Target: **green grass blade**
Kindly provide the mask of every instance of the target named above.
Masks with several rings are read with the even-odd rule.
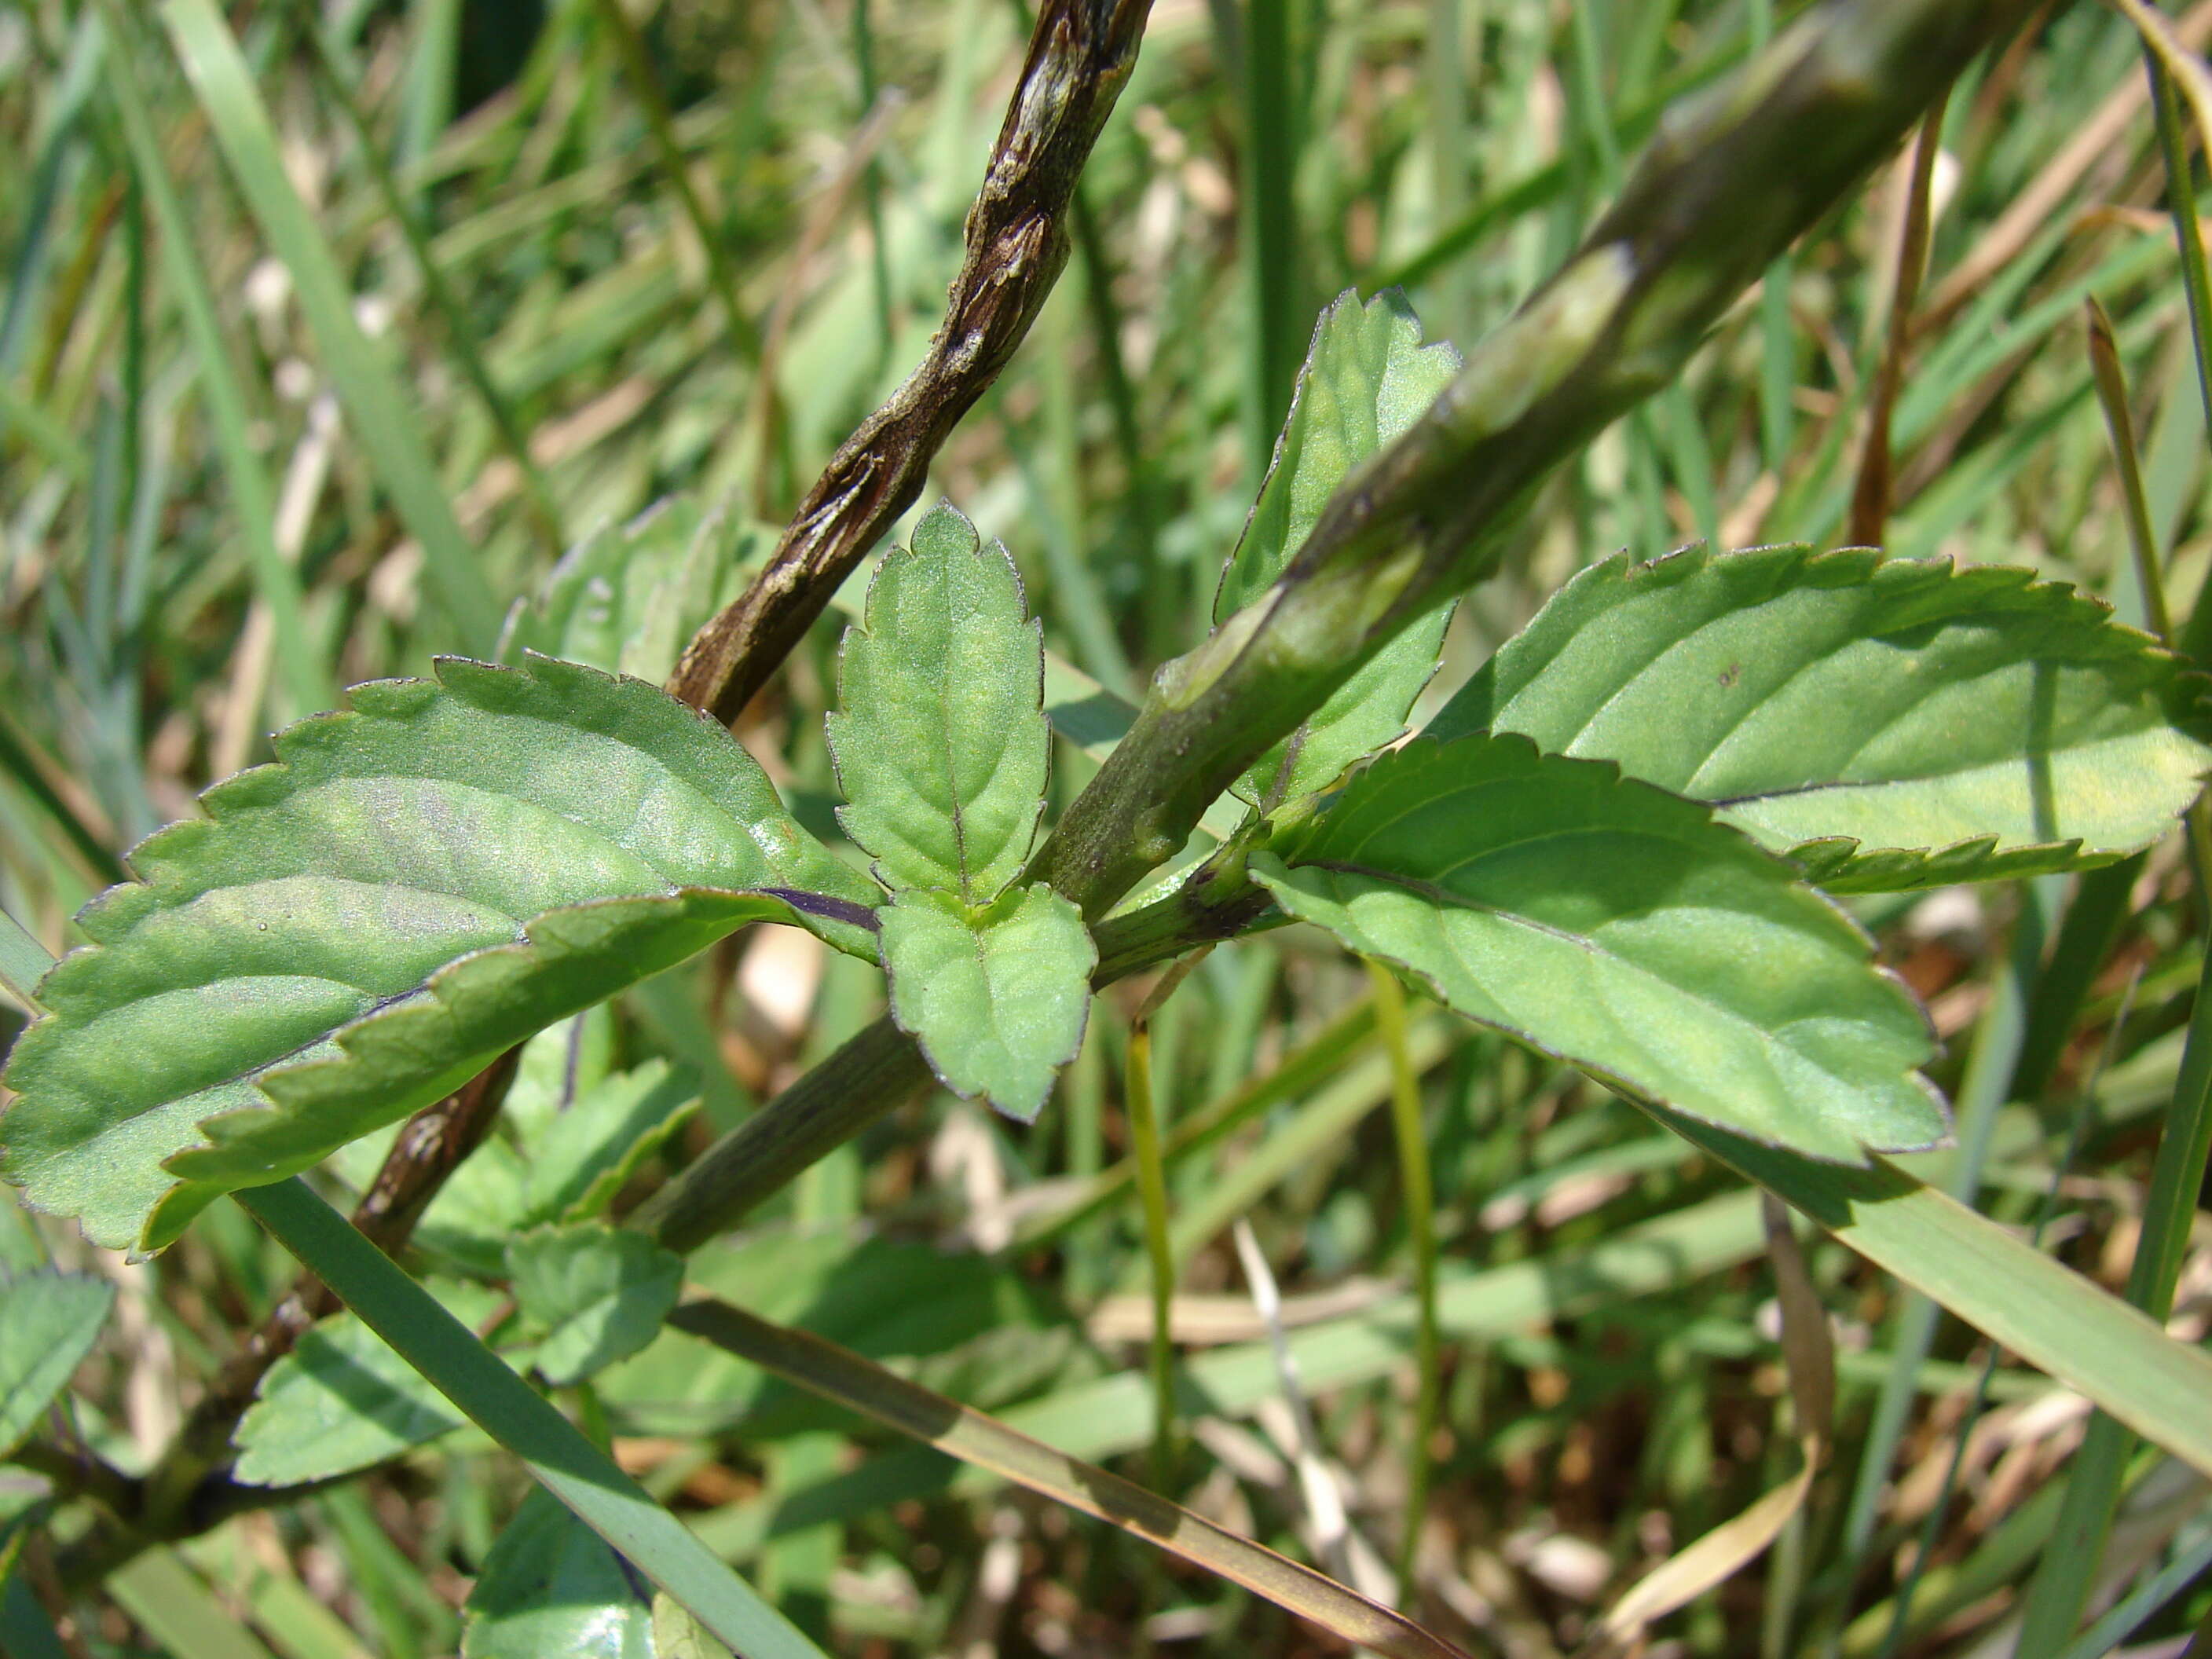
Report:
[[[476,327],[435,258],[415,206],[401,192],[389,161],[378,145],[349,83],[343,51],[318,18],[306,19],[322,87],[353,139],[357,152],[391,220],[398,226],[414,258],[426,293],[443,322],[448,346],[491,420],[502,447],[522,478],[526,500],[550,549],[564,551],[569,544],[558,507],[533,457],[510,400],[493,380],[485,364]]]
[[[1802,1211],[1850,1248],[1925,1294],[2042,1370],[2090,1398],[2136,1431],[2198,1470],[2212,1474],[2212,1357],[2169,1337],[2152,1320],[2035,1250],[2006,1230],[1882,1160],[1858,1170],[1820,1164],[1661,1112],[1668,1126]]]
[[[36,1007],[32,993],[54,960],[35,937],[10,915],[0,910],[0,984],[27,1009]]]
[[[275,1659],[266,1644],[225,1610],[200,1578],[172,1550],[156,1549],[143,1555],[106,1580],[106,1588],[118,1604],[175,1659]]]
[[[1437,1249],[1434,1193],[1419,1080],[1408,1046],[1406,997],[1395,974],[1381,962],[1368,962],[1379,1038],[1390,1063],[1394,1134],[1397,1152],[1407,1231],[1413,1260],[1413,1292],[1418,1310],[1414,1356],[1416,1396],[1407,1459],[1404,1518],[1398,1564],[1399,1583],[1408,1589],[1415,1585],[1423,1522],[1427,1511],[1431,1462],[1430,1449],[1441,1409],[1441,1338],[1437,1319]]]
[[[1253,301],[1249,414],[1253,480],[1265,475],[1277,432],[1288,412],[1304,342],[1308,307],[1302,301],[1296,275],[1305,267],[1298,253],[1295,190],[1298,149],[1293,82],[1292,8],[1277,0],[1248,0],[1241,16],[1243,108],[1243,170],[1239,187],[1243,258]]]
[[[269,1231],[466,1414],[527,1465],[534,1477],[603,1538],[732,1647],[752,1659],[823,1659],[820,1651],[644,1491],[422,1289],[296,1178],[240,1194],[240,1201]]]
[[[295,716],[332,707],[337,699],[335,680],[325,672],[305,620],[300,576],[275,544],[275,493],[251,436],[252,416],[222,334],[210,283],[195,254],[191,220],[167,171],[137,69],[134,46],[114,52],[107,84],[119,113],[134,171],[156,220],[166,274],[198,367],[200,385],[233,501],[234,522],[242,536],[259,597],[269,609],[275,655]]]
[[[416,417],[385,356],[368,341],[354,318],[350,289],[323,234],[284,170],[277,137],[227,21],[214,0],[172,0],[161,9],[170,38],[248,205],[292,277],[295,290],[355,431],[404,523],[423,548],[425,574],[465,650],[489,656],[499,634],[502,609],[456,520]]]

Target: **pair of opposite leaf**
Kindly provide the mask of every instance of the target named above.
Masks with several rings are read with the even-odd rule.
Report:
[[[953,1087],[1030,1114],[1081,1036],[1091,945],[1068,905],[1017,880],[1036,831],[1048,739],[1038,709],[1039,641],[1004,555],[945,510],[887,560],[847,651],[833,738],[852,832],[892,896],[812,841],[730,736],[650,686],[562,661],[440,665],[438,682],[382,682],[277,738],[278,761],[210,790],[205,820],[163,830],[133,855],[141,880],[104,894],[81,918],[88,938],[39,988],[45,1010],[10,1059],[3,1174],[103,1243],[158,1249],[217,1193],[290,1174],[443,1093],[506,1048],[759,918],[792,921],[890,969],[894,1012]],[[2147,845],[2194,796],[2207,757],[2183,665],[2094,604],[2028,573],[1780,550],[1598,565],[1571,581],[1407,749],[1345,773],[1396,733],[1433,666],[1446,611],[1420,619],[1243,777],[1237,792],[1259,808],[1334,788],[1320,817],[1249,849],[1253,871],[1285,909],[1416,975],[1450,1006],[1594,1071],[1630,1094],[1826,1158],[1924,1143],[1942,1133],[1942,1109],[1914,1071],[1932,1048],[1911,1000],[1872,966],[1869,943],[1800,876],[1859,892],[2091,866]],[[1343,300],[1324,313],[1275,462],[1222,586],[1221,615],[1256,599],[1290,565],[1324,499],[1420,412],[1456,365],[1395,301]],[[570,583],[610,583],[623,550],[605,543]]]

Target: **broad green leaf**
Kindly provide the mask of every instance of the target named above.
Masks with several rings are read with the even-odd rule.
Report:
[[[380,682],[355,690],[353,711],[303,721],[276,739],[278,761],[218,784],[202,798],[209,817],[159,832],[132,855],[141,880],[110,890],[78,918],[92,944],[58,963],[39,989],[47,1012],[15,1045],[6,1080],[21,1095],[0,1121],[5,1174],[36,1207],[76,1217],[97,1243],[159,1249],[219,1192],[278,1179],[435,1098],[539,1029],[694,953],[745,921],[797,919],[839,947],[872,957],[873,886],[812,841],[785,811],[766,777],[727,734],[653,687],[540,659],[526,671],[447,660],[435,680]]]
[[[35,1426],[90,1349],[114,1302],[113,1285],[88,1276],[47,1272],[0,1277],[0,1459],[14,1452]]]
[[[542,1333],[534,1357],[538,1372],[558,1386],[574,1382],[641,1349],[654,1335],[681,1291],[684,1260],[641,1233],[590,1223],[523,1233],[508,1245],[507,1258],[518,1309],[526,1322]]]
[[[1838,891],[1887,890],[2106,864],[2154,841],[2195,797],[2212,754],[2199,739],[2201,681],[2146,636],[2116,623],[2101,604],[2021,569],[1893,560],[1859,549],[1820,555],[1794,545],[1717,556],[1694,550],[1641,566],[1614,557],[1581,573],[1455,696],[1428,729],[1440,738],[1486,730],[1522,732],[1549,752],[1616,761],[1631,775],[1717,806],[1725,819],[1802,864],[1809,878]]]
[[[1059,1070],[1081,1046],[1097,952],[1076,907],[1040,884],[1006,896],[992,907],[970,911],[943,894],[909,890],[881,911],[883,960],[889,976],[891,1012],[901,1029],[916,1036],[940,1080],[963,1097],[983,1097],[997,1109],[1024,1121],[1035,1120]]]
[[[1447,342],[1422,345],[1420,325],[1401,293],[1394,289],[1364,304],[1348,289],[1321,314],[1267,478],[1237,546],[1226,565],[1213,610],[1217,624],[1260,598],[1279,579],[1310,533],[1324,505],[1349,477],[1425,413],[1462,364],[1459,353]],[[1249,802],[1267,803],[1310,793],[1333,782],[1347,765],[1400,736],[1410,706],[1433,672],[1452,606],[1449,602],[1415,620],[1288,738],[1253,764],[1235,791]]]
[[[974,904],[994,899],[1026,861],[1042,811],[1050,730],[1042,712],[1042,664],[1040,624],[1025,619],[1022,586],[1011,559],[997,542],[984,548],[971,524],[950,505],[939,505],[916,525],[910,550],[892,549],[871,581],[864,618],[844,635],[839,675],[841,709],[828,717],[830,741],[847,805],[838,814],[848,834],[875,858],[877,875],[890,887],[944,889]]]
[[[331,1478],[373,1466],[461,1426],[466,1419],[431,1384],[352,1313],[342,1313],[317,1324],[301,1335],[294,1349],[270,1367],[233,1437],[239,1453],[235,1477],[244,1484],[275,1486]],[[428,1286],[457,1318],[474,1328],[493,1316],[503,1300],[495,1290],[465,1281],[434,1281]]]
[[[1252,871],[1292,915],[1325,926],[1356,951],[1407,967],[1455,1011],[1580,1066],[1613,1086],[1754,1138],[1832,1161],[1859,1163],[1863,1150],[1923,1147],[1947,1132],[1942,1103],[1914,1069],[1933,1052],[1927,1025],[1909,994],[1871,963],[1869,942],[1840,911],[1747,839],[1712,820],[1710,809],[1620,775],[1613,765],[1540,755],[1525,738],[1477,736],[1447,743],[1418,740],[1356,775],[1328,813],[1273,852],[1255,854]]]
[[[461,1659],[656,1659],[653,1591],[600,1537],[542,1487],[531,1490],[488,1553],[464,1610]]]
[[[532,652],[659,683],[665,680],[690,635],[734,596],[745,570],[773,542],[769,532],[718,511],[704,513],[686,496],[666,499],[625,525],[602,526],[561,558],[532,599],[518,601],[507,616],[497,654],[513,663]]]

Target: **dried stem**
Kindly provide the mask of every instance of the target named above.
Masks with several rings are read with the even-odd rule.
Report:
[[[667,685],[673,696],[731,722],[823,611],[839,585],[921,492],[930,463],[951,431],[1012,358],[1069,257],[1071,204],[1077,179],[1133,66],[1152,0],[1045,0],[981,188],[966,217],[964,261],[950,289],[946,315],[919,367],[848,438],[803,500],[769,562],[744,592],[694,637]]]

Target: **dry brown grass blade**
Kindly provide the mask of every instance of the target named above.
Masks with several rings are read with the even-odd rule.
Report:
[[[1054,1449],[987,1416],[904,1380],[858,1355],[808,1333],[777,1327],[720,1301],[701,1299],[681,1304],[668,1322],[799,1387],[1154,1545],[1244,1588],[1354,1644],[1393,1659],[1468,1659],[1463,1651],[1331,1578],[1229,1531],[1127,1480]]]
[[[2147,45],[2179,88],[2195,118],[2200,143],[2212,155],[2212,72],[2178,31],[2174,21],[2142,0],[2111,0],[2142,35]]]
[[[1730,1520],[1700,1537],[1637,1583],[1607,1612],[1584,1651],[1586,1659],[1629,1651],[1650,1625],[1733,1576],[1765,1552],[1808,1497],[1830,1437],[1835,1395],[1834,1352],[1827,1316],[1809,1274],[1784,1205],[1771,1195],[1763,1195],[1763,1209],[1781,1315],[1782,1345],[1803,1460],[1798,1473]]]
[[[1913,156],[1902,223],[1885,349],[1870,401],[1868,427],[1851,503],[1849,539],[1855,545],[1877,546],[1883,541],[1892,497],[1891,420],[1911,337],[1913,313],[1924,270],[1929,240],[1931,185],[1948,94],[1939,98],[1922,122]]]
[[[915,371],[848,438],[801,502],[769,562],[742,595],[695,636],[667,684],[673,696],[731,722],[830,600],[837,586],[921,493],[930,463],[945,440],[1009,362],[1040,311],[1072,249],[1068,209],[1085,162],[1133,67],[1152,0],[1045,0],[981,188],[967,216],[963,264],[950,290],[945,318]]]
[[[2130,126],[2140,119],[2149,99],[2144,79],[2134,76],[2113,91],[1944,277],[1929,295],[1915,321],[1916,332],[1925,333],[1937,327],[1970,301],[1994,274],[2013,258],[2056,215],[2069,192],[2100,160],[2110,155]],[[2190,49],[2200,48],[2212,35],[2212,0],[2203,0],[2172,25],[2172,38]]]

